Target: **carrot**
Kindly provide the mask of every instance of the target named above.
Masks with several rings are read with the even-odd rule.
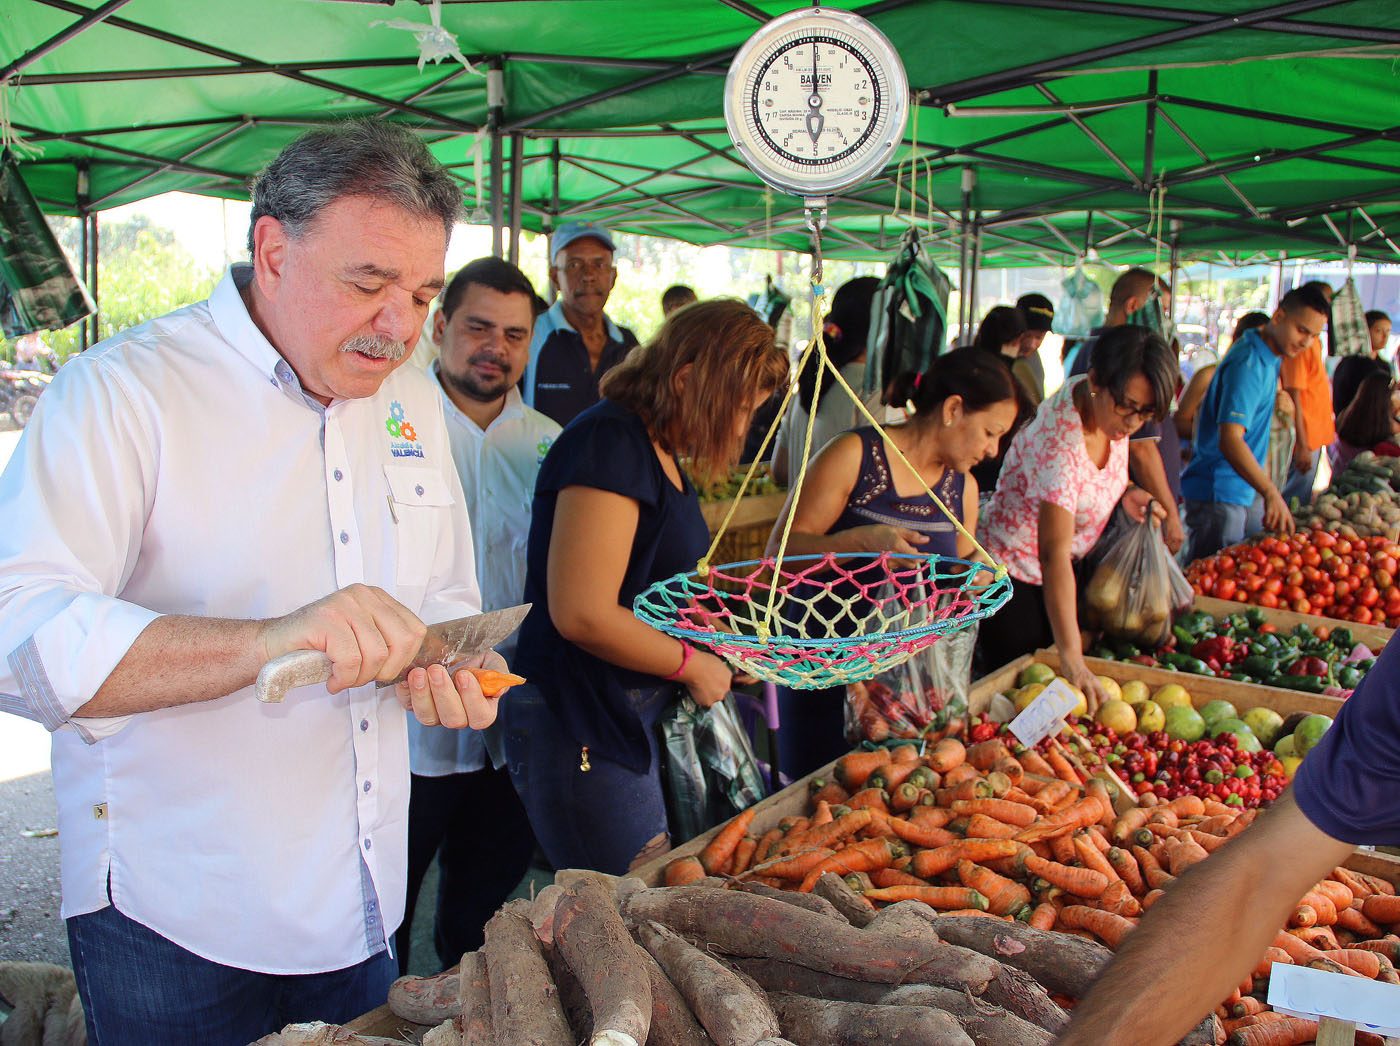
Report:
[[[1289,925],[1307,926],[1320,924],[1325,925],[1332,925],[1336,923],[1337,917],[1336,907],[1329,898],[1314,891],[1309,891],[1300,899],[1294,913],[1289,919]],[[1314,913],[1313,922],[1302,922],[1299,915],[1306,910],[1310,910]]]
[[[815,826],[829,823],[834,820],[834,815],[831,810],[831,804],[825,800],[815,800],[814,804],[815,808],[814,812],[810,820],[810,825]]]
[[[1400,923],[1400,897],[1378,893],[1363,900],[1362,911],[1365,917],[1378,924],[1389,924]]]
[[[1276,963],[1293,964],[1291,956],[1284,949],[1272,944],[1266,951],[1264,956],[1252,972],[1255,979],[1264,979],[1270,976],[1271,967]]]
[[[778,856],[751,868],[745,875],[746,879],[757,876],[764,876],[782,880],[802,880],[811,868],[832,855],[834,851],[829,848],[816,848],[795,854]]]
[[[1059,910],[1053,903],[1043,902],[1035,907],[1028,921],[1028,925],[1035,929],[1046,931],[1052,930],[1059,915]]]
[[[824,801],[831,805],[844,804],[850,797],[850,793],[835,781],[826,783],[811,795],[814,804]]]
[[[1367,950],[1345,948],[1324,950],[1323,954],[1328,958],[1369,979],[1377,979],[1381,971],[1381,957],[1378,953]]]
[[[1026,887],[989,869],[966,860],[960,860],[956,867],[958,877],[964,886],[976,891],[986,898],[987,909],[995,914],[1018,916],[1030,903],[1030,894]],[[976,907],[976,905],[963,905],[960,907]]]
[[[1348,969],[1329,959],[1313,946],[1288,931],[1280,930],[1275,937],[1274,946],[1283,950],[1295,964],[1329,970],[1333,972],[1350,973]]]
[[[526,678],[507,672],[503,673],[492,669],[474,668],[466,668],[477,680],[481,688],[483,697],[490,698],[498,697],[509,687],[525,683]]]
[[[1052,814],[1063,801],[1077,794],[1076,789],[1064,781],[1056,779],[1047,783],[1031,796],[1029,804],[1040,813],[1046,815]]]
[[[1142,807],[1137,807],[1126,812],[1115,821],[1110,833],[1110,840],[1121,845],[1129,841],[1138,830],[1145,826],[1153,811]]]
[[[753,859],[760,862],[768,859],[774,846],[783,838],[784,833],[780,828],[774,827],[764,834],[758,842]]]
[[[1388,881],[1364,872],[1350,870],[1353,876],[1371,888],[1376,893],[1394,897],[1397,893],[1397,887]]]
[[[875,869],[868,873],[868,878],[875,888],[887,888],[895,886],[925,886],[929,885],[926,881],[906,872],[891,867]]]
[[[889,866],[896,855],[895,851],[887,840],[880,838],[852,844],[820,861],[809,870],[799,886],[799,892],[809,893],[824,872],[834,872],[839,876],[854,871],[868,872],[874,869]]]
[[[1052,744],[1046,754],[1046,760],[1050,765],[1054,776],[1076,788],[1083,783],[1061,748]]]
[[[1180,839],[1168,841],[1168,867],[1173,875],[1180,875],[1189,867],[1206,859],[1209,854],[1193,839]]]
[[[1036,818],[1036,811],[1028,806],[1002,799],[974,799],[972,800],[955,800],[951,805],[952,812],[960,814],[983,814],[1008,824],[1023,828],[1028,827]]]
[[[752,864],[758,841],[754,835],[745,835],[736,847],[731,868],[728,874],[735,875],[742,874]]]
[[[1238,1018],[1249,1016],[1266,1011],[1267,1004],[1249,994],[1234,1002],[1231,1008],[1231,1016]]]
[[[1013,787],[1019,784],[1025,775],[1024,767],[1014,756],[1007,755],[996,758],[991,768],[992,772],[1000,773],[1012,782]]]
[[[897,764],[910,763],[918,765],[920,758],[918,746],[911,743],[892,746],[889,750],[890,761]]]
[[[1067,892],[1083,898],[1098,898],[1107,889],[1110,881],[1105,875],[1092,869],[1071,867],[1060,863],[1047,861],[1033,855],[1026,855],[1023,862],[1026,871]]]
[[[867,807],[885,813],[889,813],[888,800],[888,795],[883,789],[867,788],[852,795],[845,805],[852,810],[862,809]]]
[[[842,787],[852,792],[859,790],[864,784],[867,778],[885,763],[888,757],[883,748],[873,752],[853,751],[839,758],[833,768],[833,776]]]
[[[1099,800],[1091,796],[1086,796],[1064,810],[1044,818],[1022,831],[1015,839],[1024,842],[1032,842],[1070,833],[1080,828],[1096,823],[1102,815],[1102,808]]]
[[[697,881],[706,877],[707,873],[700,861],[694,856],[678,857],[667,864],[664,871],[664,881],[666,886],[675,886]]]
[[[1145,893],[1140,900],[1140,904],[1144,910],[1148,909],[1165,895],[1165,891],[1161,889],[1153,889]]]
[[[743,837],[756,812],[753,806],[733,817],[725,825],[702,850],[699,855],[699,859],[707,874],[713,874],[718,870],[732,857],[739,842]]]
[[[926,827],[945,827],[956,818],[950,809],[934,806],[920,806],[909,813],[907,820],[912,823],[917,823]]]
[[[926,796],[932,801],[932,793],[926,788],[921,788],[906,780],[896,788],[891,796],[890,805],[892,812],[899,813],[905,813],[923,801]]]
[[[984,772],[988,771],[997,759],[1012,754],[1003,741],[996,737],[973,744],[967,748],[967,762],[979,770]]]
[[[1044,758],[1033,749],[1029,748],[1015,757],[1020,763],[1027,774],[1043,777],[1055,777],[1054,770]]]
[[[964,830],[964,835],[970,838],[988,838],[1011,839],[1020,831],[1017,827],[980,813],[974,815],[968,820]]]
[[[992,786],[985,778],[976,777],[963,779],[956,784],[944,786],[937,791],[936,796],[939,805],[951,806],[953,801],[992,798]]]
[[[895,835],[911,845],[923,848],[935,848],[949,845],[957,841],[957,837],[951,832],[941,827],[934,827],[923,823],[891,818],[888,823]]]
[[[1121,882],[1121,878],[1106,857],[1089,839],[1086,833],[1081,832],[1075,834],[1073,838],[1075,849],[1080,863],[1083,867],[1093,869],[1106,877],[1110,883]]]
[[[1119,877],[1126,883],[1133,894],[1140,898],[1147,892],[1147,886],[1143,878],[1141,870],[1137,862],[1130,852],[1118,847],[1113,847],[1106,854],[1107,860]]]
[[[1126,884],[1120,879],[1114,879],[1100,897],[1089,902],[1090,905],[1121,916],[1134,917],[1141,915],[1143,909],[1140,903],[1133,897]]]
[[[1205,818],[1194,826],[1196,830],[1215,835],[1223,835],[1225,831],[1236,820],[1235,815],[1219,815]]]
[[[1149,889],[1163,889],[1169,883],[1175,880],[1175,877],[1164,870],[1154,855],[1148,850],[1140,846],[1134,845],[1131,850],[1143,872],[1143,877]]]
[[[1296,1046],[1314,1041],[1317,1035],[1318,1022],[1294,1017],[1286,1017],[1281,1020],[1269,1021],[1237,1029],[1228,1039],[1229,1046]]]
[[[1118,950],[1126,936],[1136,928],[1136,923],[1127,918],[1085,906],[1071,905],[1063,909],[1060,914],[1061,923],[1072,929],[1084,929],[1093,933],[1112,949]]]
[[[920,764],[912,762],[902,763],[895,763],[889,762],[879,768],[866,779],[866,787],[881,788],[890,793],[913,774]]]
[[[940,773],[945,773],[964,763],[967,756],[967,750],[961,741],[955,738],[944,738],[936,743],[926,757],[927,766]]]
[[[956,867],[958,861],[967,860],[975,862],[1013,856],[1019,851],[1016,843],[1010,840],[970,839],[932,849],[922,850],[913,855],[912,868],[914,874],[927,879]]]
[[[952,787],[966,780],[976,780],[982,777],[979,771],[968,763],[964,762],[943,773],[943,786]]]
[[[1311,927],[1299,928],[1289,931],[1321,951],[1336,949],[1342,946],[1329,927],[1322,925],[1315,925]]]
[[[1052,838],[1047,842],[1032,844],[1034,846],[1040,846],[1048,848],[1053,859],[1062,864],[1070,865],[1077,862],[1077,856],[1071,835],[1066,834]]]
[[[1349,870],[1343,867],[1337,867],[1331,874],[1333,878],[1345,885],[1352,891],[1354,900],[1361,900],[1377,892]]]
[[[810,827],[794,840],[787,844],[788,853],[795,849],[809,849],[815,847],[829,847],[836,849],[841,841],[855,834],[870,824],[876,815],[870,808],[856,809],[825,823]]]
[[[1167,805],[1178,817],[1201,817],[1205,815],[1204,801],[1196,795],[1185,795],[1170,801]]]
[[[989,901],[977,890],[967,887],[938,887],[922,884],[920,885],[899,885],[867,891],[864,895],[871,901],[890,903],[915,899],[937,909],[952,910],[972,908],[987,910]]]
[[[1392,963],[1400,963],[1400,938],[1393,936],[1387,936],[1376,940],[1358,941],[1350,947],[1356,949],[1373,951],[1385,956],[1390,959]]]
[[[1232,838],[1246,829],[1255,819],[1259,812],[1257,808],[1252,808],[1239,813],[1224,833],[1227,838]]]

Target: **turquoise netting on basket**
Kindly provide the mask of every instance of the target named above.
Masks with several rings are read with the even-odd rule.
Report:
[[[824,555],[755,560],[677,575],[652,585],[636,598],[633,609],[639,619],[679,639],[703,645],[756,678],[801,689],[826,687],[866,679],[898,664],[950,632],[964,629],[1000,608],[1011,596],[1011,583],[1005,572],[981,563],[948,557],[828,553]]]

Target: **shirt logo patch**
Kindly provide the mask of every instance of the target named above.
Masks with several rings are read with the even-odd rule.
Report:
[[[393,457],[412,457],[423,458],[424,454],[414,426],[407,420],[404,409],[399,401],[395,400],[391,403],[388,416],[385,423],[386,429],[390,437],[390,450]]]

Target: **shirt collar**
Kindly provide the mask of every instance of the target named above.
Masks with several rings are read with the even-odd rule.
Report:
[[[305,394],[292,367],[270,342],[252,319],[241,293],[254,279],[253,267],[247,263],[236,263],[230,266],[208,299],[212,319],[227,343],[269,378],[271,382],[297,401],[303,401],[324,413],[322,405]]]
[[[577,330],[567,319],[563,310],[562,299],[558,299],[550,308],[547,314],[555,329],[566,329],[577,334]],[[622,339],[621,330],[605,312],[603,317],[605,328],[611,341],[620,343]]]
[[[482,431],[473,419],[466,414],[452,401],[442,383],[440,375],[440,359],[433,359],[430,368],[431,376],[436,383],[448,418],[470,426],[478,432]],[[517,383],[507,391],[503,408],[499,415],[492,421],[487,430],[494,428],[497,424],[516,417],[522,417],[524,413],[524,402]]]

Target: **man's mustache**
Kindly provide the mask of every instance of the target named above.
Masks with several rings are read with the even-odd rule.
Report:
[[[341,352],[358,352],[370,357],[396,361],[401,359],[407,354],[407,347],[405,343],[385,335],[361,334],[348,339],[340,348]]]

